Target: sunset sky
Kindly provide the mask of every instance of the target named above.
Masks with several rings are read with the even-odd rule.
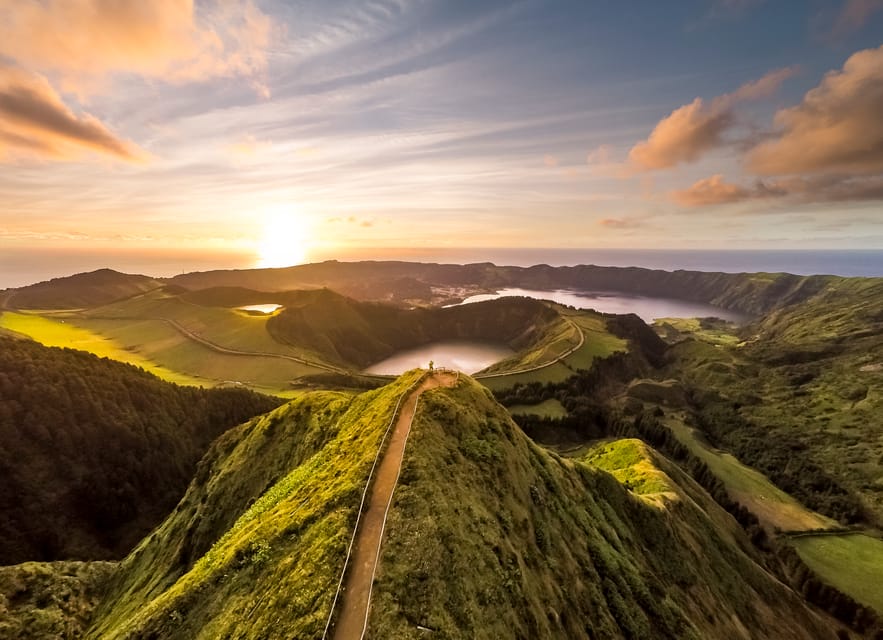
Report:
[[[420,0],[336,1],[228,1],[0,0],[0,251],[56,247],[83,249],[253,251],[263,264],[274,266],[365,249],[435,247],[883,248],[883,0],[715,0],[680,2]]]

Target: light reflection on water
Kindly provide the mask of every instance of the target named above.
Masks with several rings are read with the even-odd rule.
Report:
[[[615,292],[584,292],[565,290],[535,290],[516,288],[499,289],[496,294],[481,294],[468,297],[461,304],[467,304],[504,297],[519,296],[549,300],[583,309],[593,309],[599,312],[621,314],[634,313],[648,323],[658,318],[673,317],[687,318],[712,316],[738,323],[746,321],[749,317],[743,314],[706,304],[666,298],[659,298],[633,295]]]
[[[252,311],[261,313],[266,314],[270,314],[274,312],[282,307],[282,305],[276,304],[255,304],[253,305],[249,305],[238,307],[239,310],[248,311]]]
[[[514,354],[513,350],[502,344],[471,340],[450,340],[430,343],[396,353],[392,356],[365,369],[366,373],[385,375],[397,375],[416,367],[427,368],[430,361],[437,367],[445,367],[472,374]]]

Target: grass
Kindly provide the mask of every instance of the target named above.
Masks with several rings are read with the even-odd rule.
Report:
[[[653,326],[663,337],[671,341],[688,336],[716,345],[734,346],[740,343],[741,339],[735,332],[739,329],[734,325],[721,321],[710,321],[706,319],[694,318],[659,318],[654,321]]]
[[[513,386],[518,383],[525,384],[532,382],[549,383],[561,382],[572,376],[579,369],[588,369],[596,358],[606,357],[617,351],[626,351],[628,342],[615,336],[608,331],[603,317],[592,311],[573,311],[559,305],[553,305],[556,310],[582,332],[584,341],[581,347],[561,360],[549,365],[533,371],[489,377],[477,376],[485,386],[493,390],[502,390]],[[568,341],[569,348],[575,345],[577,341]],[[557,353],[565,353],[566,348]]]
[[[711,471],[723,482],[732,498],[754,513],[763,524],[770,528],[786,531],[798,531],[830,528],[839,526],[836,521],[810,510],[788,494],[777,487],[763,474],[741,462],[730,454],[712,449],[698,433],[677,417],[668,414],[663,420],[679,441],[708,466]]]
[[[423,373],[410,372],[386,387],[353,397],[331,392],[312,392],[223,436],[205,458],[187,494],[172,515],[122,563],[119,576],[86,637],[114,638],[136,636],[207,638],[320,638],[335,592],[364,483],[398,398]]]
[[[860,534],[828,535],[798,537],[790,541],[806,564],[824,580],[861,603],[874,608],[883,614],[883,540]]]
[[[396,640],[415,637],[417,625],[433,630],[433,638],[635,637],[674,638],[735,637],[784,626],[792,637],[823,637],[825,624],[739,549],[751,546],[736,525],[701,489],[680,474],[691,500],[676,501],[670,510],[651,505],[623,488],[612,476],[580,461],[563,459],[532,444],[482,387],[462,375],[458,388],[425,392],[413,426],[388,523],[370,614],[368,638]],[[648,476],[646,487],[656,487]]]
[[[71,323],[67,320],[49,318],[29,313],[5,312],[0,313],[0,328],[29,337],[47,346],[72,348],[90,352],[96,355],[128,363],[142,368],[165,380],[181,384],[199,386],[208,384],[212,382],[196,375],[166,367],[115,340]]]
[[[509,407],[509,412],[514,415],[520,414],[535,415],[543,417],[556,418],[566,417],[567,412],[563,405],[557,399],[551,398],[534,405],[513,405]]]
[[[639,495],[645,495],[665,493],[673,493],[675,488],[670,478],[655,465],[649,446],[637,439],[623,439],[598,444],[586,451],[580,459],[584,462],[610,473],[629,490]]]

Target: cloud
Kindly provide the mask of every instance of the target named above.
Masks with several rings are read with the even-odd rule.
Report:
[[[231,143],[227,144],[225,149],[230,157],[235,161],[251,159],[265,151],[272,148],[272,142],[260,140],[250,134],[248,134]]]
[[[873,14],[883,9],[883,0],[847,0],[843,8],[835,21],[831,32],[833,37],[837,38],[845,36],[862,28]]]
[[[794,177],[763,181],[758,179],[750,187],[726,182],[721,174],[717,174],[698,181],[689,188],[672,192],[670,196],[674,202],[687,207],[702,207],[722,205],[750,201],[786,198],[792,201],[805,203],[834,202],[854,202],[873,201],[883,199],[883,176],[857,177],[844,177],[822,176],[808,178],[802,177]]]
[[[632,229],[642,227],[644,223],[640,220],[632,218],[606,218],[598,220],[597,224],[606,228],[615,229]]]
[[[689,104],[679,107],[656,125],[647,140],[637,143],[629,153],[629,163],[636,171],[646,171],[670,168],[678,164],[697,161],[703,154],[725,145],[724,134],[737,122],[733,108],[739,102],[759,99],[771,95],[783,81],[795,73],[796,67],[773,70],[758,80],[745,84],[732,93],[717,97],[708,103],[697,97]]]
[[[152,0],[148,2],[130,2],[115,0],[16,0],[0,2],[0,55],[16,61],[24,67],[58,75],[65,91],[89,94],[108,73],[132,73],[176,83],[203,80],[214,77],[248,76],[259,93],[268,94],[262,77],[267,67],[266,50],[274,30],[272,20],[250,1],[240,2],[217,0],[200,5],[197,12],[193,0]]]
[[[544,166],[549,167],[556,167],[559,165],[559,161],[557,157],[552,155],[548,154],[543,157]]]
[[[680,163],[696,161],[703,154],[721,145],[723,133],[733,124],[732,115],[728,109],[720,110],[705,105],[701,98],[697,98],[691,103],[678,108],[656,125],[647,140],[637,143],[631,150],[628,157],[632,166],[639,170],[651,170],[670,168]]]
[[[687,189],[673,192],[670,197],[677,203],[687,207],[710,206],[740,202],[757,197],[750,189],[734,184],[725,182],[722,174],[716,174],[710,177],[700,180]]]
[[[796,74],[799,70],[799,66],[791,66],[774,70],[766,74],[758,80],[749,82],[744,84],[734,92],[724,97],[724,100],[730,104],[743,101],[763,99],[772,95],[777,91],[783,82]]]
[[[117,136],[95,117],[87,113],[78,116],[66,105],[45,78],[16,68],[0,66],[0,159],[13,159],[21,157],[39,157],[53,159],[73,159],[88,151],[110,156],[127,161],[143,161],[148,155],[134,144]]]
[[[883,51],[883,46],[854,53],[845,63],[842,70],[828,73],[819,85],[807,93],[800,105],[778,111],[774,120],[780,128],[778,136],[755,147],[747,156],[747,167],[751,172],[762,175],[827,174],[870,174],[883,172]]]

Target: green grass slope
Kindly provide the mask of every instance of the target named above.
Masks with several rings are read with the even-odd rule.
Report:
[[[758,563],[739,526],[681,471],[640,444],[628,443],[605,455],[603,465],[628,474],[622,485],[610,474],[583,461],[563,459],[532,444],[484,388],[462,375],[459,388],[426,392],[412,432],[388,525],[369,623],[369,638],[416,638],[420,628],[430,629],[436,638],[833,638],[835,626],[806,607],[801,598],[770,576]]]
[[[398,399],[423,374],[413,371],[384,388],[353,397],[331,392],[312,392],[262,417],[229,432],[219,439],[202,461],[188,491],[172,515],[122,563],[86,637],[97,638],[153,637],[158,638],[320,638],[330,610],[366,478]]]

